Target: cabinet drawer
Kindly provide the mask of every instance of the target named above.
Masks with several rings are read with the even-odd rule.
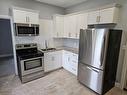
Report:
[[[71,72],[75,75],[77,76],[77,73],[78,69],[76,68],[71,67]]]
[[[76,54],[72,53],[72,56],[74,60],[78,60],[78,54]]]

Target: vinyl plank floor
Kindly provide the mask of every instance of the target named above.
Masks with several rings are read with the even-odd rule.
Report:
[[[84,86],[78,82],[76,76],[63,69],[61,69],[50,73],[44,77],[41,78],[24,84],[21,84],[21,83],[18,77],[14,75],[9,76],[1,78],[0,79],[0,95],[96,95],[96,93],[95,93]],[[127,95],[127,92],[120,90],[121,89],[114,87],[116,88],[114,88],[105,95]]]

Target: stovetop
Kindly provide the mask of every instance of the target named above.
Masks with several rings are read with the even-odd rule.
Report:
[[[24,49],[22,50],[18,50],[16,51],[18,59],[19,57],[20,59],[21,60],[33,58],[40,57],[44,56],[44,53],[36,49]]]

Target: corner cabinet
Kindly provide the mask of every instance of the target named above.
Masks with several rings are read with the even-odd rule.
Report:
[[[27,11],[18,9],[14,9],[12,10],[13,12],[13,17],[14,23],[18,23],[31,24],[39,24],[39,12],[31,11]]]
[[[108,8],[96,11],[90,12],[88,14],[88,25],[97,24],[104,24],[113,23],[117,23],[119,19],[119,8],[115,7],[111,7],[113,8]]]
[[[44,53],[44,70],[45,72],[49,72],[60,68],[62,67],[73,74],[77,76],[78,70],[78,54],[73,53],[69,51],[63,50],[59,50],[61,51],[57,51]]]
[[[49,72],[62,67],[62,57],[63,53],[62,50],[60,51],[50,52],[44,53],[44,70],[45,72]]]

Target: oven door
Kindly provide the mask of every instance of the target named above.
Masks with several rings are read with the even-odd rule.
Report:
[[[38,58],[34,58],[23,60],[22,59],[20,65],[21,63],[21,70],[22,76],[23,76],[37,72],[42,71],[44,71],[44,63],[43,65],[44,61],[44,58],[42,57],[36,57]]]

